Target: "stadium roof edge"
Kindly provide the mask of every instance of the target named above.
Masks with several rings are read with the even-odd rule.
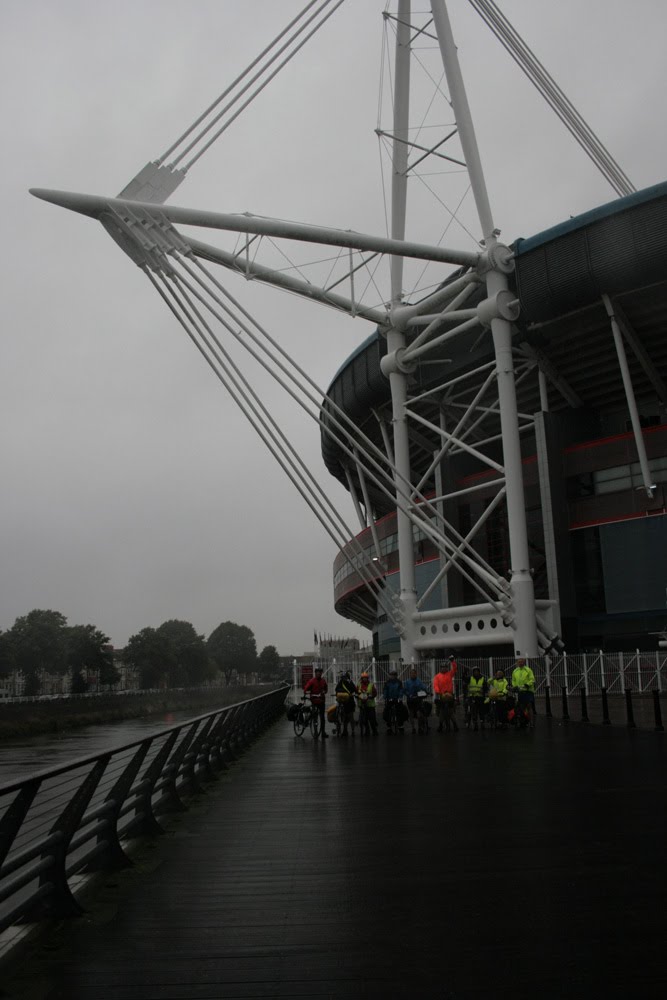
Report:
[[[513,245],[515,252],[517,256],[527,253],[540,246],[566,234],[587,226],[594,222],[663,196],[667,196],[667,181],[646,188],[632,194],[597,207],[532,236],[527,238],[518,238]]]

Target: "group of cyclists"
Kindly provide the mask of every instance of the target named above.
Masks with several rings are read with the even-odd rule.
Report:
[[[491,678],[484,677],[478,667],[463,673],[460,686],[463,699],[465,726],[476,731],[486,725],[504,730],[511,722],[535,728],[535,675],[525,658],[518,658],[509,681],[502,669],[497,669]],[[382,717],[389,733],[404,731],[409,721],[413,733],[428,731],[428,718],[431,712],[431,693],[435,702],[438,732],[457,732],[459,728],[456,716],[458,702],[455,681],[458,669],[455,657],[451,655],[433,679],[432,692],[413,666],[407,679],[401,680],[396,669],[392,669],[382,691],[384,709]],[[320,721],[319,731],[322,739],[327,739],[326,722],[328,718],[338,736],[354,735],[357,722],[361,736],[377,736],[379,731],[376,709],[378,690],[368,671],[362,671],[356,684],[349,670],[342,674],[335,686],[336,703],[326,711],[327,682],[319,665],[304,687],[304,697],[309,698],[314,712],[318,713]]]

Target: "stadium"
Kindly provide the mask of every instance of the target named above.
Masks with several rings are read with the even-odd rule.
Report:
[[[536,600],[559,610],[559,621],[552,622],[569,652],[656,649],[666,614],[667,348],[667,182],[616,200],[511,245],[516,263],[509,283],[521,306],[512,330],[528,540]],[[482,406],[487,372],[494,365],[493,343],[482,320],[429,354],[428,363],[416,364],[408,380],[414,418],[410,426],[410,467],[425,496],[441,498],[447,521],[465,538],[474,523],[483,521],[471,543],[478,555],[501,576],[509,569],[507,509],[493,506],[493,469],[480,470],[472,450],[455,444],[436,462],[441,440],[434,427],[460,427],[463,414],[475,413],[469,442],[484,443],[486,453],[502,459],[498,404]],[[322,407],[322,456],[328,472],[349,490],[364,527],[336,558],[333,569],[335,608],[341,615],[373,630],[374,653],[379,659],[400,654],[399,636],[381,606],[370,601],[362,565],[374,564],[376,584],[394,595],[400,592],[396,513],[389,498],[346,455],[329,433],[330,414],[337,407],[380,449],[389,450],[392,419],[390,386],[380,366],[387,349],[386,338],[379,329],[350,356],[332,380]],[[474,606],[475,592],[467,576],[442,574],[443,556],[425,533],[413,531],[415,578],[421,609]],[[458,647],[470,623],[454,622],[449,633],[438,637],[443,647]],[[479,635],[477,653],[503,653],[496,642],[486,651]],[[471,623],[471,630],[495,627],[493,619]],[[448,280],[454,285],[466,273],[464,268]],[[465,305],[483,298],[479,287]]]
[[[248,213],[224,213],[165,204],[191,166],[223,131],[212,104],[162,156],[146,165],[116,198],[33,188],[35,196],[96,219],[150,281],[339,550],[333,567],[335,611],[372,631],[375,658],[437,658],[443,651],[475,648],[477,655],[529,656],[656,648],[665,623],[665,483],[667,464],[664,324],[667,183],[638,191],[494,3],[470,1],[620,198],[507,244],[495,224],[456,46],[444,1],[432,0],[430,12],[412,12],[409,0],[399,0],[396,14],[384,18],[394,35],[394,63],[382,78],[392,92],[375,130],[389,165],[390,183],[382,179],[386,235],[293,221]],[[371,323],[376,331],[347,358],[325,390],[303,368],[222,286],[209,264]],[[361,529],[355,533],[238,364],[227,343],[273,380],[317,424],[326,471],[348,491]],[[415,201],[420,243],[407,238],[408,183],[417,178],[436,202]],[[232,252],[179,233],[177,224],[236,234]],[[430,184],[434,175],[447,187],[461,184],[451,210]],[[427,48],[436,65],[415,88],[411,60],[422,66]],[[307,261],[296,263],[275,241],[310,247]],[[470,191],[477,221],[467,225],[456,214]],[[224,333],[225,345],[210,327],[208,313]],[[454,218],[462,230],[447,235]]]

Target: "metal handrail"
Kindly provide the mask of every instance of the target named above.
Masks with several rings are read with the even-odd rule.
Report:
[[[281,715],[288,687],[282,686],[267,693],[176,724],[139,739],[32,774],[29,778],[11,780],[0,787],[0,932],[17,921],[32,922],[49,917],[68,917],[82,912],[67,881],[74,874],[131,866],[126,849],[128,839],[141,835],[158,835],[164,831],[157,819],[161,813],[186,809],[185,796],[201,790],[201,779],[212,778],[238,756],[263,729]],[[102,780],[112,763],[117,764],[106,784]],[[71,774],[71,782],[57,780]],[[128,759],[118,763],[123,754]]]

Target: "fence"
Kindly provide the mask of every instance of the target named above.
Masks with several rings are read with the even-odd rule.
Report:
[[[549,656],[530,658],[529,663],[535,675],[538,704],[548,716],[555,714],[566,719],[570,717],[570,697],[574,695],[580,706],[576,714],[584,721],[600,721],[607,724],[612,721],[620,721],[618,710],[610,714],[609,704],[621,700],[626,723],[632,727],[638,721],[662,730],[661,696],[667,689],[667,651],[643,652],[638,650],[633,653],[622,652]],[[363,668],[358,661],[319,661],[331,692],[340,676],[348,669],[356,680],[362,669],[368,670],[380,693],[391,671],[395,669],[402,680],[408,676],[413,665],[400,660],[388,661],[371,661]],[[463,693],[463,678],[477,666],[489,678],[499,669],[503,670],[509,680],[516,661],[511,657],[457,657],[458,670],[456,688],[460,697]],[[447,660],[424,659],[414,665],[423,681],[431,680]],[[295,697],[301,685],[296,675],[294,679]]]
[[[94,872],[129,866],[130,862],[124,847],[129,839],[163,832],[157,817],[164,812],[185,810],[184,797],[202,790],[201,779],[213,778],[282,712],[287,689],[285,685],[266,694],[192,719],[131,743],[0,786],[0,932],[17,921],[32,922],[45,917],[66,917],[82,912],[72,892],[72,880]]]

